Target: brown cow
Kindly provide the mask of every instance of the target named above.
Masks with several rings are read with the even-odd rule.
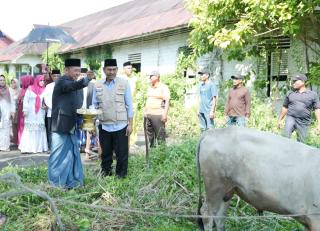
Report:
[[[199,142],[197,151],[199,168],[204,179],[206,195],[206,199],[201,209],[202,216],[224,216],[228,207],[233,194],[239,195],[242,199],[250,204],[260,211],[264,210],[274,212],[280,214],[307,214],[294,218],[299,222],[305,226],[308,231],[320,231],[320,150],[278,135],[246,128],[230,127],[229,128],[210,130],[204,133]],[[218,231],[224,231],[224,218],[209,219],[204,217],[203,221],[205,230],[208,231],[212,230],[213,222],[214,221]]]

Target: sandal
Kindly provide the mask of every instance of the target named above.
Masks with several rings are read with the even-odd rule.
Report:
[[[91,159],[96,157],[97,155],[98,154],[88,149],[85,149],[86,157],[85,155],[86,159]]]

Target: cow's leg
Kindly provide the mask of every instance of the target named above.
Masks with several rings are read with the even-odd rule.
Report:
[[[224,194],[225,193],[219,192],[208,193],[207,191],[207,198],[201,209],[201,214],[204,216],[224,216],[227,209],[229,205],[229,202],[223,202]],[[203,218],[204,230],[207,231],[212,231],[213,224],[213,220],[214,221],[216,225],[217,231],[224,231],[224,218],[215,218],[211,217],[209,218]]]
[[[202,218],[203,223],[203,227],[205,231],[212,231],[213,222],[213,218],[211,217],[210,219],[208,216],[212,216],[211,212],[210,214],[209,212],[207,199],[206,199],[202,206],[200,211],[202,216],[206,216],[207,217]]]
[[[224,202],[223,200],[221,201],[220,202],[219,209],[215,215],[219,217],[225,216],[226,214],[226,210],[228,209],[229,205],[230,202]],[[224,224],[225,220],[225,218],[216,218],[214,219],[217,229],[217,231],[223,231],[225,228]]]

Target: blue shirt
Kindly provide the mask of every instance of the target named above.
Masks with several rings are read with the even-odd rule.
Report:
[[[129,84],[128,84],[125,90],[124,98],[126,110],[127,110],[127,114],[128,118],[132,119],[134,114],[133,109],[133,103],[132,99],[131,90]],[[113,124],[103,124],[102,127],[103,130],[110,132],[118,131],[126,127],[127,126],[127,122],[117,122]],[[108,91],[110,91],[114,88],[115,84],[115,80],[113,80],[110,82],[105,81],[103,85]],[[96,107],[98,107],[98,102],[96,96],[96,90],[94,87],[92,99],[92,104]],[[115,77],[118,78],[120,77]]]
[[[217,90],[216,86],[213,82],[209,80],[207,83],[201,82],[199,87],[200,93],[200,107],[199,109],[200,113],[209,114],[211,110],[212,106],[212,99],[217,96]]]

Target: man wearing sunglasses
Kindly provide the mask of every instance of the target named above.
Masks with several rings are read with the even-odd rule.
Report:
[[[297,131],[297,140],[301,142],[305,142],[311,122],[311,113],[313,109],[315,112],[318,124],[317,127],[317,132],[320,132],[320,104],[319,99],[317,93],[310,90],[306,88],[305,84],[307,80],[306,75],[302,74],[295,74],[292,78],[292,84],[293,90],[288,93],[284,101],[283,105],[278,121],[277,126],[279,130],[281,126],[281,120],[286,116],[285,126],[284,131],[284,135],[289,138],[290,138],[293,131]]]

